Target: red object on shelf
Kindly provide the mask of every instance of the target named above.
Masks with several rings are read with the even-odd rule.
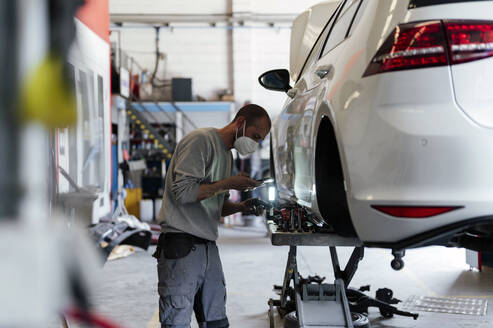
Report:
[[[152,234],[151,245],[156,245],[158,244],[159,234],[153,233]]]
[[[161,226],[158,224],[149,224],[149,225],[151,229],[151,231],[158,231],[158,233],[161,229]]]
[[[161,227],[159,224],[149,224],[149,225],[151,229],[152,235],[151,244],[153,245],[157,245],[159,236],[160,235]]]

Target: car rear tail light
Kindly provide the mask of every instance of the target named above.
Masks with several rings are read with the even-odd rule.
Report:
[[[493,22],[467,21],[444,21],[444,24],[447,34],[448,41],[450,45],[450,55],[451,63],[454,64],[461,63],[493,56]]]
[[[425,218],[434,216],[452,211],[463,207],[460,206],[429,206],[425,207],[411,206],[395,206],[375,205],[370,206],[379,211],[394,217],[407,218]]]
[[[445,36],[440,21],[427,22],[404,24],[399,25],[395,29],[382,45],[371,62],[363,76],[367,76],[384,72],[423,67],[447,65],[447,58]]]
[[[403,24],[398,25],[382,45],[373,58],[363,76],[369,76],[375,74],[392,71],[456,64],[493,56],[493,22],[481,21],[455,21],[447,20],[445,21],[431,21]]]

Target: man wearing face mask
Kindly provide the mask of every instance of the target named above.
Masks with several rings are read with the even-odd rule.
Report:
[[[231,151],[233,147],[242,155],[252,154],[257,148],[259,143],[270,132],[271,122],[266,111],[258,105],[248,104],[240,109],[232,122],[220,129],[206,128],[196,130],[186,135],[179,143],[172,158],[166,175],[162,207],[159,214],[158,219],[162,227],[157,249],[154,255],[158,261],[158,282],[160,322],[162,328],[189,328],[193,311],[201,328],[218,328],[229,327],[225,306],[226,291],[222,267],[215,241],[218,236],[218,228],[220,217],[239,212],[251,215],[254,211],[254,199],[236,203],[230,202],[228,190],[232,189],[241,191],[256,186],[260,183],[242,174],[232,176],[233,161]]]

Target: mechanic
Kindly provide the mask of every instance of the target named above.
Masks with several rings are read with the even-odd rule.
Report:
[[[240,109],[232,122],[220,129],[206,128],[196,130],[186,135],[178,144],[172,158],[166,175],[162,207],[158,217],[161,227],[161,231],[156,252],[153,256],[158,260],[159,319],[162,327],[170,327],[189,328],[193,311],[201,328],[216,328],[229,327],[225,306],[226,292],[223,270],[215,241],[218,236],[218,227],[221,216],[227,216],[237,212],[250,215],[255,212],[255,199],[249,199],[235,204],[228,200],[229,195],[228,191],[232,189],[240,191],[256,186],[260,183],[242,174],[232,176],[233,161],[230,149],[234,148],[242,155],[252,154],[257,148],[259,143],[270,132],[271,122],[266,111],[258,105],[248,104]]]

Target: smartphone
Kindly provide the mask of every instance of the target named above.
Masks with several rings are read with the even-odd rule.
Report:
[[[257,186],[245,189],[245,191],[251,191],[261,187],[263,187],[267,184],[274,182],[274,179],[272,178],[264,178],[266,179],[256,180],[257,181],[261,183]]]

